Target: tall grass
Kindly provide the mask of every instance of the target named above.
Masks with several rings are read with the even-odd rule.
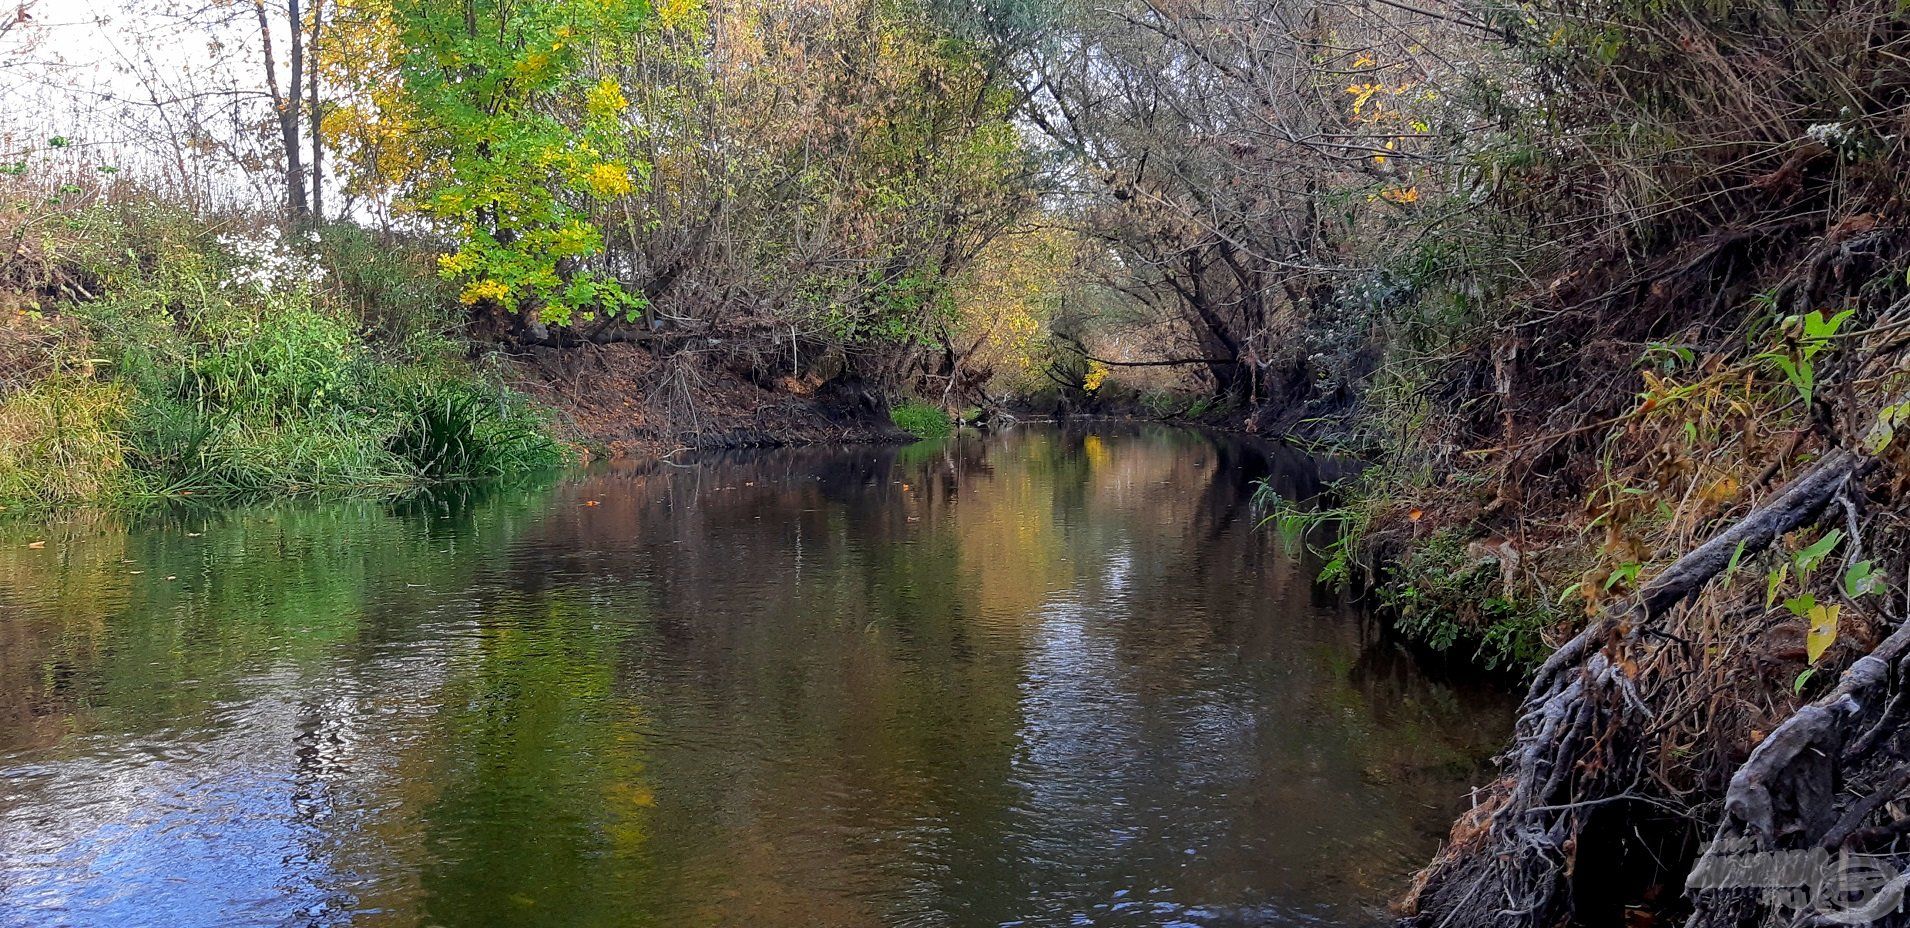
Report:
[[[11,378],[0,394],[0,507],[17,509],[178,496],[227,498],[326,492],[394,493],[431,483],[489,478],[556,465],[566,455],[529,402],[483,376],[456,335],[456,310],[417,253],[354,228],[331,229],[315,240],[284,241],[248,223],[203,221],[161,205],[136,202],[81,207],[37,224],[33,275],[0,266],[0,289],[12,278],[17,328],[77,328],[84,337],[57,342],[65,357],[37,365],[35,377]],[[85,281],[84,287],[21,286],[28,280]]]

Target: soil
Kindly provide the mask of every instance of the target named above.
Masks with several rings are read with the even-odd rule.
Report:
[[[905,441],[909,437],[889,422],[884,404],[852,378],[763,377],[731,367],[713,355],[688,352],[662,359],[638,343],[562,348],[530,348],[510,360],[507,375],[515,387],[558,413],[560,431],[595,457],[659,457],[685,450]]]

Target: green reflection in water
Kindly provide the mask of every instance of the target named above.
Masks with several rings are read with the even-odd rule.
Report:
[[[1087,919],[1096,924],[1368,922],[1434,844],[1505,724],[1498,696],[1428,678],[1354,614],[1320,596],[1246,511],[1251,480],[1270,473],[1265,451],[1186,431],[1030,429],[906,447],[714,455],[691,466],[637,465],[583,475],[554,488],[385,505],[341,503],[0,529],[0,923],[475,925],[964,925]],[[1270,476],[1304,484],[1314,477],[1284,461]]]

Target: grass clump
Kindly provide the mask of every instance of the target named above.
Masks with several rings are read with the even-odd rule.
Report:
[[[361,229],[291,240],[264,226],[222,231],[180,212],[144,203],[76,210],[36,251],[70,279],[88,281],[84,296],[58,292],[21,295],[11,328],[81,333],[43,351],[64,354],[0,389],[0,507],[14,510],[180,496],[227,498],[329,492],[396,493],[430,483],[489,478],[556,465],[566,456],[530,403],[486,377],[454,336],[455,301],[442,299],[427,267],[398,247],[373,248]]]
[[[953,426],[951,418],[946,411],[936,406],[916,400],[908,400],[890,409],[891,420],[897,427],[919,439],[928,439],[942,437],[951,433]]]
[[[127,407],[124,387],[71,376],[45,380],[0,401],[0,508],[42,508],[69,500],[109,497],[125,488],[127,479],[123,433]]]

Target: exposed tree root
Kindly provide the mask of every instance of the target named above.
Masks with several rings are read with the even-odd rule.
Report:
[[[1899,807],[1910,784],[1910,731],[1905,730],[1906,671],[1910,669],[1910,624],[1905,624],[1852,666],[1831,693],[1798,711],[1762,741],[1732,779],[1714,841],[1688,881],[1694,906],[1688,928],[1803,924],[1910,924],[1902,911],[1906,886],[1910,884],[1910,850],[1905,847],[1910,818]]]
[[[1657,853],[1637,821],[1662,816],[1682,816],[1689,813],[1652,775],[1658,751],[1651,737],[1666,707],[1682,698],[1690,673],[1681,667],[1686,646],[1662,621],[1736,560],[1756,555],[1785,533],[1812,522],[1862,466],[1859,456],[1842,450],[1830,452],[1776,496],[1731,527],[1673,563],[1635,596],[1612,607],[1553,655],[1534,676],[1501,777],[1484,791],[1472,812],[1455,825],[1449,844],[1420,876],[1403,905],[1408,926],[1547,926],[1575,920],[1602,923],[1622,900],[1610,888],[1628,858]],[[1760,750],[1768,769],[1789,771],[1779,754]],[[1765,790],[1792,788],[1753,776]],[[1815,736],[1801,728],[1784,743]]]

